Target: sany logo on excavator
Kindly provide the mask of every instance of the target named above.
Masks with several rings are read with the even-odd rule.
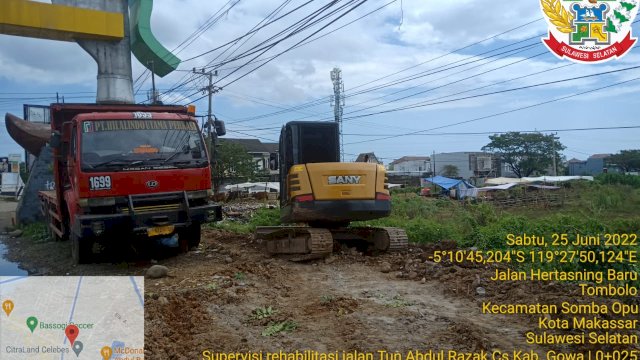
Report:
[[[329,176],[328,179],[328,183],[329,185],[342,184],[359,184],[360,182],[361,176]]]

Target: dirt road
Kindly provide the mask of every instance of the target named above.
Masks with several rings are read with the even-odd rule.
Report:
[[[455,350],[461,352],[532,350],[543,355],[548,348],[525,344],[524,332],[536,330],[537,318],[524,316],[481,314],[482,301],[539,302],[556,303],[577,298],[575,287],[556,284],[497,283],[489,280],[493,269],[484,267],[462,267],[424,261],[436,247],[412,247],[408,253],[365,256],[350,248],[326,260],[300,264],[267,257],[250,237],[205,229],[200,247],[195,251],[158,260],[170,269],[169,277],[145,280],[145,346],[147,359],[200,359],[206,349],[213,352],[288,351],[311,349],[324,352],[351,351],[375,352],[379,350],[398,351]],[[143,275],[151,262],[71,266],[68,242],[46,242],[25,246],[26,239],[9,239],[9,258],[20,259],[33,273],[51,275]],[[436,246],[449,247],[455,244],[445,243]],[[584,350],[583,346],[563,350]],[[256,309],[262,309],[262,315],[256,314]]]
[[[8,231],[12,224],[12,218],[18,202],[2,199],[0,202],[0,275],[25,275],[28,273],[19,267],[19,264],[7,260],[6,257],[8,250],[4,243],[8,237]]]
[[[383,349],[391,351],[406,351],[420,349],[454,349],[460,351],[477,351],[496,348],[507,349],[519,348],[528,349],[521,335],[527,328],[526,324],[511,323],[505,318],[481,316],[476,301],[447,295],[439,281],[411,281],[397,278],[399,272],[382,273],[379,266],[386,261],[395,262],[400,256],[383,256],[372,258],[349,253],[311,264],[297,264],[267,257],[248,238],[208,232],[209,240],[199,253],[191,253],[189,263],[178,260],[168,262],[174,276],[157,281],[147,281],[145,310],[148,354],[151,358],[192,359],[206,349],[232,351],[292,351],[306,349],[328,352],[347,350],[372,351]],[[270,323],[282,323],[286,320],[298,326],[293,332],[269,337],[261,335]],[[263,320],[251,319],[254,309],[269,307],[276,311],[273,316]],[[169,343],[165,339],[181,339]]]

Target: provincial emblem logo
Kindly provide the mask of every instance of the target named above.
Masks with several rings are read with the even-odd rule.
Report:
[[[598,63],[621,57],[631,49],[638,39],[631,37],[631,26],[638,10],[638,0],[540,0],[541,8],[549,27],[549,37],[542,39],[544,44],[559,58],[567,58],[575,62],[584,63]]]

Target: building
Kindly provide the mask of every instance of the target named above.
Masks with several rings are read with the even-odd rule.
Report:
[[[431,173],[431,166],[430,157],[424,156],[404,156],[399,159],[395,160],[389,164],[389,169],[394,172],[401,173],[425,173],[423,172]]]
[[[595,175],[603,173],[605,168],[607,168],[606,159],[612,155],[610,154],[595,154],[590,156],[587,160],[579,160],[574,158],[568,161],[567,162],[568,171],[568,175],[572,176],[585,175]]]
[[[373,152],[368,152],[370,153],[363,153],[359,154],[355,161],[356,162],[364,162],[382,164],[382,163]]]
[[[458,178],[469,179],[506,176],[505,177],[515,176],[511,171],[509,166],[503,166],[499,157],[495,154],[483,152],[453,152],[451,153],[443,153],[435,154],[432,158],[432,163],[435,170],[435,175],[441,175],[445,176],[451,174],[444,174],[445,170],[453,166],[457,167]]]
[[[277,162],[279,145],[278,143],[263,143],[257,139],[220,138],[219,141],[222,143],[226,142],[238,144],[244,148],[252,157],[255,165],[258,172],[267,171],[269,172],[269,180],[278,181],[279,175],[277,168],[273,162]]]

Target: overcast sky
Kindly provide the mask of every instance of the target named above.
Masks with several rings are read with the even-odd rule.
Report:
[[[214,114],[227,122],[228,137],[258,136],[262,141],[277,140],[280,126],[290,120],[331,120],[334,114],[328,99],[334,90],[329,74],[333,67],[341,68],[346,96],[343,127],[346,159],[351,161],[358,153],[373,151],[386,163],[405,155],[429,155],[434,152],[477,151],[489,142],[487,134],[463,134],[518,130],[545,130],[640,125],[637,115],[640,81],[635,80],[596,91],[592,90],[640,77],[640,68],[571,81],[461,100],[459,98],[637,66],[640,61],[637,45],[625,58],[597,65],[583,65],[557,59],[541,43],[540,36],[547,30],[537,1],[475,0],[443,1],[405,0],[397,1],[325,37],[285,53],[238,81],[225,85],[256,66],[250,65],[230,74],[236,67],[244,64],[249,57],[219,67],[216,85],[225,87],[214,98]],[[68,102],[91,102],[95,100],[96,64],[77,44],[0,35],[0,111],[22,115],[22,104],[47,104],[55,101],[56,91]],[[162,0],[155,3],[151,26],[159,41],[169,49],[174,49],[221,8],[236,3],[209,29],[178,54],[184,61],[245,34],[281,4],[282,0]],[[615,153],[622,149],[640,148],[640,129],[557,132],[560,140],[566,147],[565,157],[584,159],[594,153]],[[328,2],[315,2],[259,31],[238,49],[235,55],[255,46]],[[163,101],[186,104],[201,97],[196,88],[204,86],[204,78],[197,78],[176,92],[163,94]],[[371,0],[317,34],[324,34],[390,2]],[[178,69],[187,70],[225,59],[236,47],[222,54],[224,48],[182,63]],[[142,75],[136,85],[138,102],[145,101],[152,82],[143,72],[145,68],[133,57],[133,79]],[[261,58],[281,53],[322,26],[318,25],[283,42],[265,53]],[[155,81],[163,93],[190,74],[185,71],[177,71]],[[0,131],[0,156],[21,151],[2,127]],[[315,100],[314,106],[270,116],[262,116]],[[372,114],[413,104],[441,102],[407,110]],[[305,2],[293,0],[279,14],[283,14]],[[196,102],[199,115],[207,110],[205,98]],[[400,79],[417,74],[422,75],[412,81],[396,82]],[[421,134],[408,136],[403,134],[429,129]],[[538,106],[534,105],[555,99],[559,101]],[[583,94],[565,99],[560,98],[579,93]],[[393,138],[379,139],[389,135],[399,135]],[[640,30],[635,23],[634,36]],[[466,46],[490,38],[476,45]]]

